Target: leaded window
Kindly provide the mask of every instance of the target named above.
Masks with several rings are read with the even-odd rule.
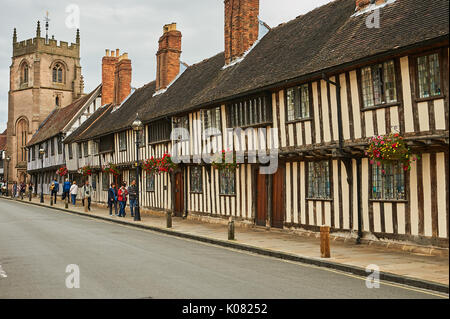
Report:
[[[439,54],[435,52],[434,54],[423,56],[417,58],[417,67],[419,90],[419,98],[426,98],[441,95],[441,80],[440,73]]]
[[[78,143],[77,146],[78,144],[78,158],[82,158],[82,143]]]
[[[73,144],[69,143],[71,144],[68,144],[68,153],[69,159],[73,159]]]
[[[89,147],[88,142],[84,142],[83,145],[84,157],[87,157],[89,154]]]
[[[235,171],[233,170],[226,169],[222,169],[219,172],[220,195],[235,195]]]
[[[148,135],[149,143],[156,143],[170,141],[171,125],[170,121],[165,120],[161,120],[161,121],[154,122],[149,124],[148,127]]]
[[[54,140],[52,139],[50,139],[49,142],[50,143],[51,155],[54,156],[55,154],[55,147]]]
[[[126,132],[122,132],[120,133],[119,134],[119,151],[126,151],[127,149],[127,137]]]
[[[219,130],[221,130],[221,110],[219,106],[215,108],[202,110],[201,113],[202,124],[203,130],[205,130],[211,128],[215,128]]]
[[[58,154],[62,154],[63,150],[63,146],[62,137],[60,136],[58,136],[57,141],[58,150]]]
[[[108,191],[109,187],[109,173],[107,173],[103,172],[102,175],[102,190],[104,191]]]
[[[198,166],[193,166],[191,167],[190,168],[190,191],[194,193],[202,193],[203,191],[202,178],[202,167]]]
[[[146,191],[149,192],[154,192],[155,190],[155,175],[153,174],[149,174],[149,172],[146,176]]]
[[[395,75],[395,62],[392,60],[386,62],[362,68],[361,73],[361,81],[363,101],[363,105],[365,108],[370,107],[397,102],[396,78]]]
[[[331,199],[331,186],[329,168],[329,161],[320,161],[316,162],[308,162],[308,198],[327,199]]]
[[[227,112],[229,125],[232,127],[243,127],[268,123],[272,121],[272,111],[271,102],[268,96],[262,95],[237,101],[232,103],[227,106]]]
[[[287,111],[287,117],[288,121],[291,121],[308,118],[310,117],[310,95],[309,84],[305,84],[300,86],[292,88],[287,89],[286,93]]]
[[[406,200],[405,185],[405,179],[403,167],[401,163],[397,162],[393,162],[391,163],[386,163],[379,166],[377,165],[372,165],[372,199],[381,200]]]
[[[63,83],[63,68],[61,64],[57,63],[53,68],[52,76],[54,84],[55,83]]]

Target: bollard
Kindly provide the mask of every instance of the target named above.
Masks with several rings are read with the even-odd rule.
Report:
[[[29,200],[31,203],[32,199],[32,191],[29,191]]]
[[[54,196],[50,195],[50,206],[53,206],[53,197]]]
[[[330,258],[330,227],[328,226],[321,226],[320,229],[320,243],[321,257],[324,258]]]
[[[88,199],[86,198],[81,201],[83,201],[84,211],[84,212],[88,212]]]
[[[235,227],[234,222],[231,217],[230,217],[228,225],[228,240],[235,240]]]
[[[167,228],[172,228],[172,212],[167,212],[167,216],[166,214],[167,219],[166,224]]]
[[[65,201],[65,209],[68,209],[68,201],[69,199],[67,195],[66,194]]]

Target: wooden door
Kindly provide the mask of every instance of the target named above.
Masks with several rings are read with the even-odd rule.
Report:
[[[175,216],[179,217],[183,216],[184,206],[184,177],[182,172],[178,172],[175,176],[175,205],[174,210]]]
[[[256,170],[255,175],[256,173],[256,221],[256,225],[261,226],[266,226],[266,222],[268,213],[268,196],[267,185],[268,175],[259,174],[259,170]]]
[[[283,166],[279,166],[277,172],[273,176],[273,184],[272,209],[272,227],[279,228],[283,228],[284,220],[284,213],[285,208],[284,201],[284,183],[285,177],[284,179],[285,170]]]

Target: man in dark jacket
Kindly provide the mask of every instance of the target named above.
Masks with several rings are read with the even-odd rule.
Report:
[[[111,183],[111,185],[108,191],[108,201],[109,213],[111,217],[112,215],[112,209],[114,205],[115,212],[115,216],[119,215],[118,214],[118,206],[117,208],[118,200],[118,191],[116,187],[115,183]]]
[[[131,217],[134,217],[135,209],[137,202],[137,192],[138,192],[136,184],[136,180],[133,180],[128,188],[129,198],[129,203],[130,207]]]

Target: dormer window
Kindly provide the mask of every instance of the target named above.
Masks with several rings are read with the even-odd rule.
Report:
[[[53,68],[53,74],[52,72],[53,78],[53,82],[56,83],[63,83],[63,66],[59,63],[57,63]]]

